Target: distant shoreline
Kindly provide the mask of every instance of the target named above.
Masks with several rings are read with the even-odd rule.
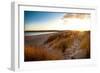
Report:
[[[26,32],[62,32],[67,30],[29,30],[27,31],[23,31]]]
[[[72,31],[81,31],[79,30],[27,30],[23,32],[60,32],[67,31],[65,32]],[[91,31],[89,30],[83,30],[86,31]]]

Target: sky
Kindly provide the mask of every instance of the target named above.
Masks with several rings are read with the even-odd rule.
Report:
[[[50,12],[46,12],[32,11],[26,11],[25,10],[24,15],[25,24],[29,24],[27,25],[33,24],[34,25],[38,23],[38,24],[45,23],[46,23],[55,19],[63,18],[61,17],[64,16],[64,13],[58,13]]]
[[[90,27],[90,14],[86,13],[71,13],[57,12],[49,12],[35,11],[24,11],[24,19],[25,31],[30,30],[65,30],[69,29],[67,30],[72,29],[89,29]]]

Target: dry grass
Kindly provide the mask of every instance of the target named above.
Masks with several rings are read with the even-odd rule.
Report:
[[[23,60],[28,61],[35,61],[48,60],[58,60],[63,59],[63,57],[62,53],[58,52],[54,50],[49,50],[43,47],[39,47],[35,46],[35,47],[30,46],[26,46],[25,49],[24,56],[25,54],[25,59]]]
[[[26,56],[24,57],[25,59],[23,60],[28,61],[35,61],[50,60],[55,60],[70,59],[77,59],[90,58],[90,31],[78,32],[80,31],[63,31],[65,32],[60,32],[49,36],[47,40],[45,40],[45,42],[41,45],[37,45],[37,46],[33,43],[34,41],[31,42],[27,44],[25,44],[25,50],[24,55]],[[80,41],[80,43],[78,43],[78,46],[76,46],[72,43],[75,42],[76,42],[77,45],[77,42],[75,41]]]

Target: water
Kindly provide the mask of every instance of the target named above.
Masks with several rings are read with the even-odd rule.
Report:
[[[47,34],[54,33],[58,33],[56,32],[24,32],[24,35],[27,36],[38,35]]]

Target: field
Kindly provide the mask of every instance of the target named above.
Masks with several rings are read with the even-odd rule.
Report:
[[[25,46],[24,51],[24,60],[25,62],[32,61],[40,61],[55,60],[61,60],[76,59],[89,59],[90,57],[90,31],[75,31],[67,30],[65,31],[54,31],[55,33],[44,34],[38,35],[31,35],[29,36],[25,35],[24,38],[24,48]],[[43,32],[45,32],[44,30]]]

